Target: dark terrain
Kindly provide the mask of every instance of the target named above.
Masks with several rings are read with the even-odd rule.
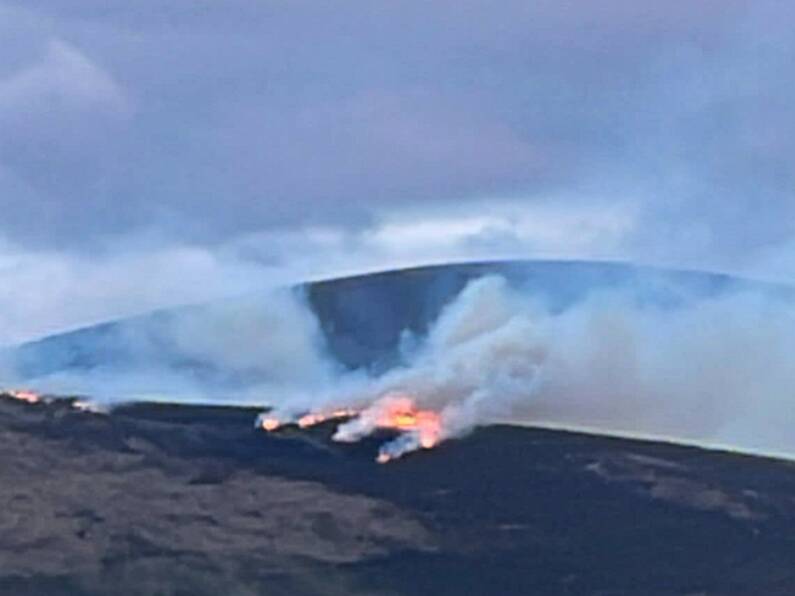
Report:
[[[330,427],[268,435],[253,429],[254,410],[156,405],[129,405],[108,416],[75,411],[65,402],[30,405],[0,397],[0,594],[50,595],[149,594],[153,595],[284,594],[484,595],[488,594],[711,595],[792,595],[795,588],[795,465],[786,462],[661,444],[514,427],[492,427],[383,467],[374,463],[375,441],[345,446],[329,442]]]

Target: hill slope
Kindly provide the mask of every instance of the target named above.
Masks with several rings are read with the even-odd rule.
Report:
[[[318,319],[332,356],[347,367],[382,370],[394,365],[403,332],[423,333],[445,304],[449,303],[471,279],[497,273],[535,295],[555,309],[561,309],[597,289],[622,287],[629,290],[637,299],[673,304],[687,296],[714,295],[748,283],[723,275],[662,270],[607,263],[580,262],[509,261],[431,266],[315,282],[295,289],[305,295],[309,306]],[[99,369],[124,371],[156,366],[188,371],[209,383],[221,380],[233,387],[249,381],[241,376],[231,379],[212,362],[185,353],[169,333],[170,324],[186,313],[198,317],[212,309],[213,304],[164,311],[69,332],[26,344],[10,354],[23,377],[34,378],[67,372]],[[268,310],[268,297],[252,297],[264,312]],[[769,291],[784,292],[788,290],[770,285]]]
[[[469,594],[752,595],[789,595],[795,592],[795,467],[787,463],[690,448],[523,428],[491,427],[420,456],[384,466],[372,462],[375,444],[340,445],[329,441],[330,427],[270,435],[252,429],[253,411],[243,409],[138,405],[121,409],[108,416],[79,413],[61,403],[30,405],[0,398],[0,502],[0,593],[90,596],[110,593],[144,595],[242,595],[403,594],[436,596]]]

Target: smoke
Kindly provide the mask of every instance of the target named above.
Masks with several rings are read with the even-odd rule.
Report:
[[[155,234],[170,246],[249,251],[264,261],[328,273],[366,266],[382,268],[407,263],[504,256],[607,258],[793,277],[795,120],[790,116],[795,90],[789,67],[795,56],[792,5],[768,0],[677,3],[585,2],[474,2],[418,5],[357,1],[338,6],[288,2],[276,9],[260,3],[235,2],[235,8],[208,6],[201,11],[163,3],[146,11],[120,6],[101,11],[63,6],[64,2],[4,0],[0,6],[0,238],[41,259],[64,258],[105,247],[113,254],[124,238]],[[61,320],[65,299],[37,312],[55,325],[88,322],[106,313],[101,303]],[[0,339],[33,336],[23,317],[0,315]],[[38,301],[49,295],[47,278],[37,289]],[[69,303],[79,302],[80,286],[69,293]]]
[[[360,414],[339,427],[334,438],[351,442],[385,427],[404,432],[381,450],[384,460],[469,432],[478,426],[502,422],[589,430],[609,434],[640,436],[795,457],[795,438],[789,426],[795,412],[795,371],[790,362],[795,349],[795,314],[791,300],[768,289],[743,287],[712,296],[683,296],[675,303],[642,299],[643,291],[631,286],[591,291],[584,299],[558,311],[497,275],[472,281],[440,315],[403,365],[378,376],[344,376],[326,390],[282,405],[275,413],[284,422],[299,412],[352,408]],[[410,419],[401,425],[401,415]]]
[[[306,426],[336,418],[335,441],[353,441],[386,430],[397,435],[382,446],[378,460],[385,461],[459,437],[480,426],[503,422],[656,438],[795,458],[795,439],[789,424],[795,413],[795,369],[790,364],[795,348],[795,313],[791,294],[758,284],[727,283],[718,291],[705,291],[648,275],[607,286],[598,284],[563,302],[519,280],[492,273],[471,281],[449,299],[423,332],[403,333],[392,367],[344,368],[329,338],[336,332],[334,320],[320,320],[304,289],[271,291],[206,305],[166,311],[100,328],[87,338],[48,340],[14,353],[13,363],[6,359],[3,377],[40,391],[89,395],[103,405],[145,399],[268,406],[257,424],[270,431],[290,422]],[[375,305],[360,316],[385,316]],[[355,299],[343,291],[340,300]]]
[[[64,395],[84,395],[108,405],[141,400],[159,400],[184,403],[266,404],[289,400],[312,391],[314,387],[329,386],[338,375],[339,365],[329,358],[318,320],[307,305],[301,289],[272,289],[263,292],[206,304],[168,310],[50,338],[6,352],[0,372],[6,386],[22,383],[40,392]]]
[[[0,7],[0,282],[0,347],[144,312],[250,292],[264,284],[422,263],[504,257],[616,259],[792,279],[795,235],[793,81],[793,9],[776,2],[629,3],[481,2],[424,5],[354,2],[342,7],[290,3],[277,10],[254,5],[142,11],[120,6],[102,11],[7,0]],[[407,341],[398,368],[345,371],[325,329],[301,295],[258,296],[101,327],[86,343],[71,337],[0,357],[0,381],[29,383],[48,391],[86,393],[108,402],[147,398],[255,403],[272,406],[288,421],[304,412],[355,408],[359,416],[340,427],[339,438],[354,439],[385,425],[403,432],[390,455],[420,447],[496,420],[592,428],[606,432],[641,433],[769,451],[793,450],[786,428],[793,331],[789,303],[759,290],[686,298],[674,305],[647,303],[631,288],[598,291],[561,309],[495,277],[472,284],[422,334]]]

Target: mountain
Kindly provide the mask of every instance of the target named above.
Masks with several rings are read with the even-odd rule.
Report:
[[[769,292],[791,293],[788,288],[749,282],[718,274],[664,270],[612,263],[536,261],[504,261],[419,267],[309,283],[293,288],[296,293],[303,295],[319,321],[330,352],[337,361],[350,368],[387,369],[398,361],[401,338],[407,332],[421,335],[440,312],[470,280],[486,275],[500,275],[546,302],[550,308],[559,310],[597,289],[620,288],[632,294],[637,300],[674,305],[689,297],[715,295],[740,287],[763,288]],[[251,380],[240,374],[231,378],[212,361],[188,352],[174,340],[172,328],[181,317],[200,318],[218,305],[208,304],[159,311],[142,316],[107,323],[49,337],[23,345],[7,355],[25,378],[37,378],[73,371],[101,370],[122,372],[150,367],[161,367],[189,372],[207,382],[235,387]],[[244,299],[268,311],[268,297],[249,296]]]

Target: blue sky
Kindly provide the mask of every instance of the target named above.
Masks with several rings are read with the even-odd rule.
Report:
[[[14,291],[0,299],[0,344],[131,312],[244,291],[260,284],[420,262],[512,256],[610,259],[740,272],[763,277],[791,278],[795,211],[795,82],[793,78],[795,10],[789,3],[724,1],[629,2],[545,1],[327,2],[46,0],[0,1],[0,280]]]

